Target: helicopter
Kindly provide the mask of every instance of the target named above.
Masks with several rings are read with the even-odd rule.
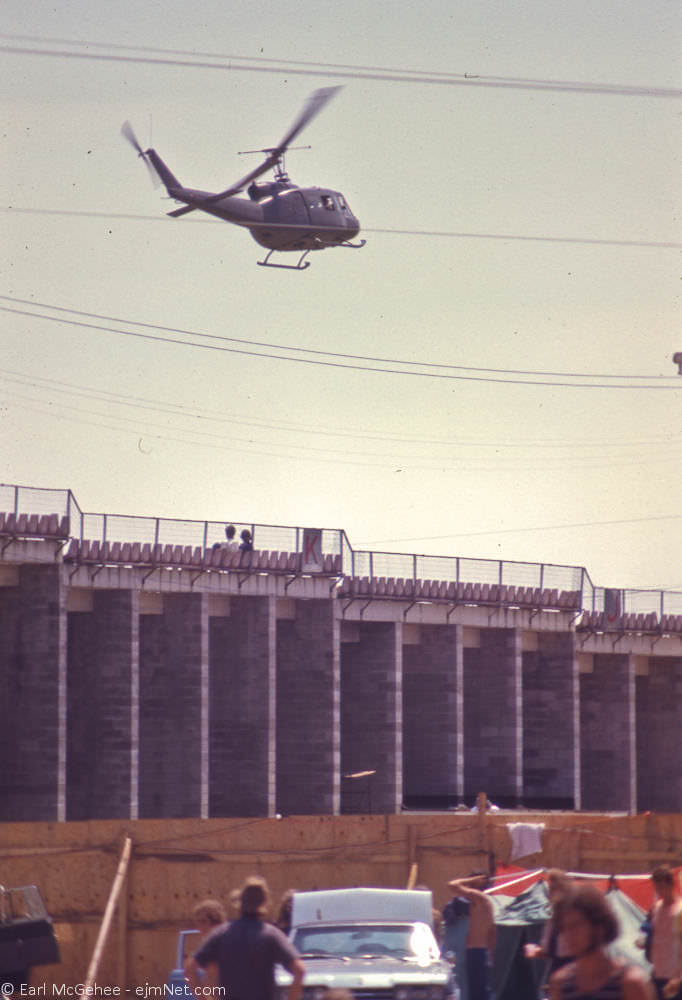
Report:
[[[167,213],[170,217],[176,218],[198,210],[248,229],[256,242],[269,251],[264,259],[256,262],[262,266],[304,271],[311,262],[304,260],[310,252],[333,247],[361,248],[367,241],[352,242],[360,230],[360,225],[341,192],[317,187],[302,188],[292,182],[285,170],[285,153],[291,148],[291,143],[342,87],[318,89],[310,95],[297,118],[277,146],[243,152],[264,154],[265,158],[259,165],[225,190],[215,193],[184,187],[166,165],[154,149],[143,150],[129,122],[123,124],[121,132],[146,164],[155,183],[162,182],[170,198],[183,203],[182,207]],[[270,263],[270,259],[275,252],[299,252],[297,264]],[[256,179],[273,169],[275,180],[259,183]],[[237,197],[245,188],[248,198]]]

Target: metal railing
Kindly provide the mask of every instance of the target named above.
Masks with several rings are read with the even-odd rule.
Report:
[[[345,576],[462,582],[580,592],[580,606],[585,611],[606,612],[607,593],[616,593],[620,614],[682,615],[682,592],[673,591],[624,589],[616,591],[594,586],[585,567],[513,561],[353,550],[344,529],[322,529],[322,553],[341,557],[341,571]],[[0,511],[20,513],[57,513],[60,517],[69,516],[70,537],[82,540],[159,544],[210,548],[216,543],[224,541],[226,524],[233,523],[238,536],[245,527],[250,531],[256,548],[271,551],[302,552],[304,528],[237,521],[190,520],[83,512],[71,491],[0,484]]]
[[[614,616],[618,618],[623,615],[646,615],[654,613],[660,620],[663,616],[682,615],[682,592],[676,591],[651,590],[643,589],[619,589],[611,590],[611,594],[616,594]],[[607,588],[594,588],[591,602],[587,601],[583,595],[583,609],[603,613],[608,612]],[[611,607],[614,607],[614,598],[610,597]]]
[[[474,582],[482,584],[574,591],[582,591],[583,582],[586,572],[582,567],[512,561],[366,551],[354,551],[353,576],[388,577],[418,580],[433,580],[449,582]]]

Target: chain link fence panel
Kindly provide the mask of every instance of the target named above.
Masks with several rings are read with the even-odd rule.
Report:
[[[0,511],[18,514],[55,514],[69,517],[70,537],[97,541],[189,546],[209,548],[226,540],[225,529],[231,522],[235,528],[234,540],[238,543],[245,528],[251,533],[254,548],[267,551],[302,552],[304,528],[250,523],[159,518],[82,512],[71,491],[0,484]],[[322,550],[324,555],[340,556],[342,571],[347,576],[378,578],[413,579],[528,587],[564,591],[581,591],[583,609],[605,613],[608,589],[594,586],[585,567],[425,555],[354,550],[343,529],[322,529]],[[620,614],[682,615],[682,592],[624,589],[608,592],[610,603],[617,594]]]

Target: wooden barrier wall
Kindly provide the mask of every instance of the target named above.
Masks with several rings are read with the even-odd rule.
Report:
[[[0,883],[9,886],[38,883],[55,924],[61,947],[61,964],[33,969],[32,985],[47,984],[47,997],[51,996],[51,984],[83,984],[126,834],[133,839],[133,854],[124,889],[96,981],[97,985],[116,984],[125,988],[162,985],[174,963],[178,929],[190,927],[193,905],[209,896],[227,902],[228,893],[254,872],[267,878],[275,903],[287,888],[307,889],[364,885],[405,887],[416,863],[416,882],[432,889],[436,906],[441,908],[449,897],[446,882],[452,877],[487,868],[491,852],[497,862],[608,874],[645,872],[663,861],[675,866],[682,864],[682,815],[607,816],[587,813],[484,812],[463,813],[298,817],[251,819],[100,821],[77,823],[15,823],[0,825]],[[508,823],[545,823],[541,853],[512,860]]]

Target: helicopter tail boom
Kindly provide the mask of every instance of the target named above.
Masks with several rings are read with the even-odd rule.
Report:
[[[183,186],[158,155],[154,149],[147,149],[144,153],[163,183],[169,195],[173,197],[173,191],[181,191]]]

